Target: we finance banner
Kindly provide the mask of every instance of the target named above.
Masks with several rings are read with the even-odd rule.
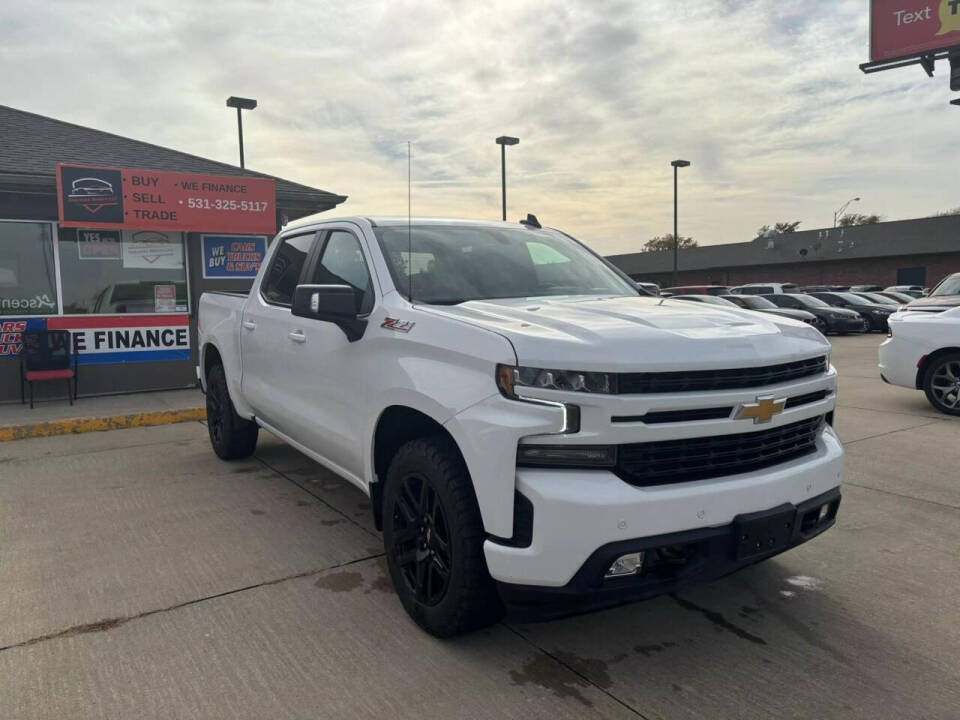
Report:
[[[76,343],[79,365],[125,363],[164,362],[188,360],[190,355],[189,315],[140,315],[89,317],[76,316],[47,318],[46,325],[49,330],[69,330]]]

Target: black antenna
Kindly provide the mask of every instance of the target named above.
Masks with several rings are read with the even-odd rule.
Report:
[[[407,140],[408,150],[408,263],[408,300],[413,304],[412,267],[412,240],[411,217],[411,167],[412,163],[411,142]]]

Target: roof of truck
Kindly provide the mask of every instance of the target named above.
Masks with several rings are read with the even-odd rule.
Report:
[[[315,224],[338,222],[367,222],[376,227],[394,227],[405,226],[409,223],[413,225],[472,225],[490,227],[496,226],[513,228],[524,227],[518,222],[506,222],[498,220],[469,219],[461,218],[389,216],[331,216],[326,213],[319,213],[294,220],[284,227],[284,231]]]

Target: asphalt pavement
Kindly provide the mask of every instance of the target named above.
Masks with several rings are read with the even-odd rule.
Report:
[[[548,623],[504,623],[468,636],[440,642],[410,623],[391,588],[365,495],[264,432],[255,459],[225,464],[212,455],[204,426],[196,422],[0,443],[0,718],[693,718],[960,718],[960,421],[936,413],[920,393],[884,385],[876,372],[876,349],[882,337],[835,337],[833,359],[841,374],[837,427],[849,453],[844,498],[837,527],[810,543],[718,582],[638,604]]]

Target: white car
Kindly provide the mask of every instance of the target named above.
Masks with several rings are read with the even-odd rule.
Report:
[[[798,289],[797,285],[790,283],[752,283],[734,287],[729,292],[735,295],[759,295],[795,293]]]
[[[354,217],[336,220],[320,216],[291,222],[275,240],[248,296],[205,292],[200,301],[198,375],[207,394],[208,427],[214,451],[224,460],[249,456],[254,450],[262,426],[370,495],[374,522],[382,530],[389,573],[400,600],[412,618],[435,636],[450,636],[497,619],[506,603],[544,616],[672,592],[688,583],[714,579],[805,542],[833,525],[839,505],[844,451],[832,427],[838,378],[829,361],[830,345],[816,329],[790,319],[641,296],[631,280],[573,238],[538,224]]]
[[[960,305],[936,313],[905,310],[891,315],[889,319],[889,337],[879,348],[879,365],[882,379],[891,384],[925,391],[928,401],[938,410],[949,415],[960,415]]]

